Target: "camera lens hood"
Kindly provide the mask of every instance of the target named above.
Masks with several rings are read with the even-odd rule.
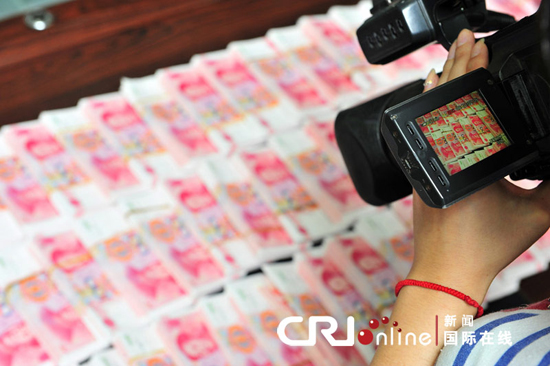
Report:
[[[367,203],[378,206],[387,204],[413,193],[411,186],[391,155],[381,133],[381,117],[387,108],[421,93],[423,89],[423,81],[419,80],[402,87],[395,91],[339,113],[336,119],[335,126],[336,138],[351,177],[359,194]]]

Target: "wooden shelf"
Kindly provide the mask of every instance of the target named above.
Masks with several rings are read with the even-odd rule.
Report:
[[[301,15],[326,13],[330,6],[338,4],[353,5],[359,0],[177,0],[78,0],[50,8],[56,17],[55,26],[42,32],[36,32],[25,27],[21,18],[15,18],[0,24],[0,125],[34,119],[41,111],[74,106],[80,98],[118,90],[121,76],[138,77],[153,74],[157,68],[186,63],[194,54],[223,49],[229,42],[263,36],[268,29],[294,24]]]

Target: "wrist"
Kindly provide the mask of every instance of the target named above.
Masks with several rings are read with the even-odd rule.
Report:
[[[419,281],[424,281],[451,288],[460,292],[461,292],[481,304],[483,301],[491,283],[494,278],[494,276],[488,273],[479,272],[477,273],[461,273],[457,271],[447,270],[443,269],[437,270],[433,267],[422,266],[424,267],[413,266],[406,279],[411,279]]]

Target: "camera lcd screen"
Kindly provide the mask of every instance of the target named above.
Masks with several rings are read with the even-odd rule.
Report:
[[[449,175],[453,175],[510,146],[511,142],[477,90],[456,100],[415,119],[420,128]]]

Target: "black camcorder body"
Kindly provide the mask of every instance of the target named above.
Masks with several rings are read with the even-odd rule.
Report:
[[[467,28],[477,31],[499,30],[485,39],[490,53],[489,69],[479,69],[422,94],[423,82],[419,80],[396,91],[342,112],[338,115],[335,128],[338,144],[357,190],[363,199],[373,205],[387,204],[411,193],[412,186],[426,204],[433,207],[444,208],[508,175],[515,179],[543,180],[550,177],[550,88],[548,73],[548,1],[544,1],[537,13],[513,23],[504,15],[486,11],[484,1],[406,0],[389,3],[384,0],[374,3],[373,14],[358,31],[359,40],[367,59],[374,62],[387,63],[432,41],[438,41],[448,48],[462,29]]]

